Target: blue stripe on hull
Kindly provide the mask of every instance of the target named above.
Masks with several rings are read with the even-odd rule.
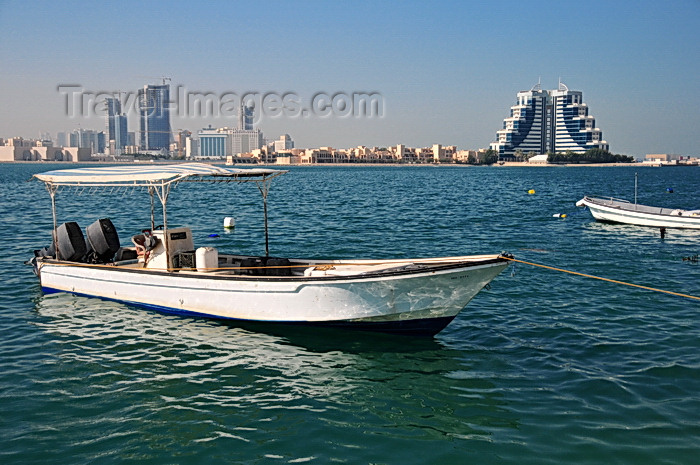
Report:
[[[261,321],[230,318],[168,307],[96,296],[42,287],[42,291],[46,294],[67,293],[81,297],[96,298],[103,300],[118,302],[163,313],[187,317],[204,318],[235,323],[241,326],[258,327],[262,330],[266,326],[272,325],[277,326],[298,326],[339,328],[366,331],[419,336],[433,336],[441,331],[453,320],[454,316],[434,318],[391,321],[345,321],[341,320],[317,322],[283,321]]]
[[[42,285],[41,289],[43,293],[48,295],[53,294],[64,292],[66,292],[67,291],[56,290],[56,289],[44,287]]]

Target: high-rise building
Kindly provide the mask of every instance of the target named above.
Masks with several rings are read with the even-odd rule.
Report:
[[[602,136],[602,131],[595,127],[595,119],[588,114],[588,106],[582,101],[582,91],[570,91],[567,86],[560,82],[558,90],[542,90],[539,83],[528,91],[517,92],[517,104],[511,107],[510,116],[504,119],[503,128],[497,132],[496,141],[490,144],[490,148],[496,151],[500,158],[513,158],[516,152],[543,154],[550,152],[554,153],[570,151],[577,153],[582,153],[592,148],[608,150],[609,146]]]
[[[253,129],[254,117],[254,107],[244,105],[242,102],[239,111],[239,121],[238,128],[230,129],[229,132],[230,149],[228,151],[227,155],[238,155],[244,153],[248,153],[261,148],[264,144],[263,135],[260,129]],[[200,141],[200,156],[202,153],[201,148],[202,146]]]
[[[169,107],[169,84],[165,84],[165,78],[162,85],[147,85],[138,91],[138,100],[140,120],[140,135],[139,148],[142,150],[169,150],[172,134],[170,122]]]
[[[91,153],[104,153],[105,147],[105,135],[103,131],[98,132],[93,130],[79,128],[70,133],[68,142],[70,147],[87,148],[91,149]]]
[[[254,108],[249,106],[245,106],[242,102],[239,111],[239,119],[238,130],[253,130],[254,114]]]
[[[284,134],[279,137],[279,139],[274,141],[274,148],[275,152],[280,152],[293,149],[294,147],[294,142],[288,134]]]
[[[231,154],[236,155],[244,153],[248,153],[261,148],[263,145],[263,134],[260,129],[255,129],[245,130],[235,129],[231,131]]]
[[[114,154],[121,154],[122,149],[127,145],[127,117],[121,111],[121,102],[116,98],[107,98],[105,102],[106,114],[106,127],[107,131],[106,138],[106,145],[110,148],[110,152]]]
[[[105,99],[106,121],[106,125],[108,140],[112,141],[115,140],[115,123],[114,118],[121,114],[121,104],[118,98],[111,97]]]
[[[177,146],[176,152],[177,158],[184,158],[186,153],[186,142],[192,135],[191,131],[187,130],[179,130],[176,142]]]
[[[124,114],[115,116],[115,131],[114,135],[115,147],[117,149],[123,149],[127,145],[128,141],[128,129],[127,116]]]

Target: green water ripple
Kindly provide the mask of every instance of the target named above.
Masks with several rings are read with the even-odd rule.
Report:
[[[62,295],[43,296],[26,261],[33,249],[49,243],[50,203],[42,185],[24,181],[50,165],[0,165],[0,216],[6,249],[0,257],[4,269],[0,323],[0,460],[4,463],[120,463],[274,463],[461,464],[465,463],[694,464],[700,442],[700,305],[691,300],[516,264],[497,278],[434,340],[314,329],[246,328],[204,320],[164,315],[112,302]],[[509,251],[521,259],[698,296],[700,267],[681,259],[698,253],[698,233],[669,231],[664,240],[652,229],[594,223],[587,212],[580,214],[572,204],[587,193],[629,198],[636,168],[593,168],[529,169],[405,167],[346,168],[300,167],[280,179],[270,193],[271,244],[275,255],[355,258],[428,256]],[[232,199],[224,187],[182,186],[172,192],[172,224],[192,224],[198,244],[256,253],[263,251],[261,211],[255,189],[243,190]],[[692,167],[672,170],[640,169],[641,199],[653,204],[695,209],[700,178]],[[146,221],[105,194],[80,197],[81,204],[59,195],[60,221],[75,220],[85,227],[99,212],[80,208],[87,202],[115,221],[123,238],[141,229]],[[220,229],[223,216],[234,216],[238,225],[233,232]],[[672,182],[680,196],[664,191]],[[555,213],[568,213],[567,219],[551,217]]]

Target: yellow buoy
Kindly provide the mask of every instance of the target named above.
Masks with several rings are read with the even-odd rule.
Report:
[[[535,190],[534,189],[530,189],[529,191],[528,189],[528,194],[535,194]]]

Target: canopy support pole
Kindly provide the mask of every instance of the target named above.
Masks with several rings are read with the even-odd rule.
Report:
[[[163,231],[167,230],[167,200],[170,190],[170,184],[166,185],[163,185],[161,189],[162,189],[162,194],[158,196],[160,197],[162,203],[163,215]]]
[[[261,181],[256,183],[261,193],[263,201],[264,222],[265,236],[265,256],[269,258],[269,238],[268,217],[267,198],[269,191],[270,183],[266,178]]]
[[[150,208],[151,218],[150,216],[151,222],[151,230],[152,232],[155,228],[154,206],[154,188],[151,186],[149,186],[148,189],[150,196],[150,204],[151,210]]]
[[[154,189],[160,200],[162,204],[163,224],[163,237],[164,247],[166,255],[166,266],[168,271],[172,270],[173,266],[169,251],[170,250],[169,245],[167,229],[167,200],[170,190],[171,184],[160,184],[160,189],[156,188]]]
[[[263,199],[264,218],[265,238],[265,256],[269,258],[269,233],[268,222],[267,203],[267,199],[266,195]]]
[[[53,227],[52,236],[55,252],[55,258],[58,259],[59,255],[59,245],[57,239],[57,222],[56,203],[56,199],[57,187],[53,185],[47,183],[46,187],[49,192],[51,200],[52,207]]]

